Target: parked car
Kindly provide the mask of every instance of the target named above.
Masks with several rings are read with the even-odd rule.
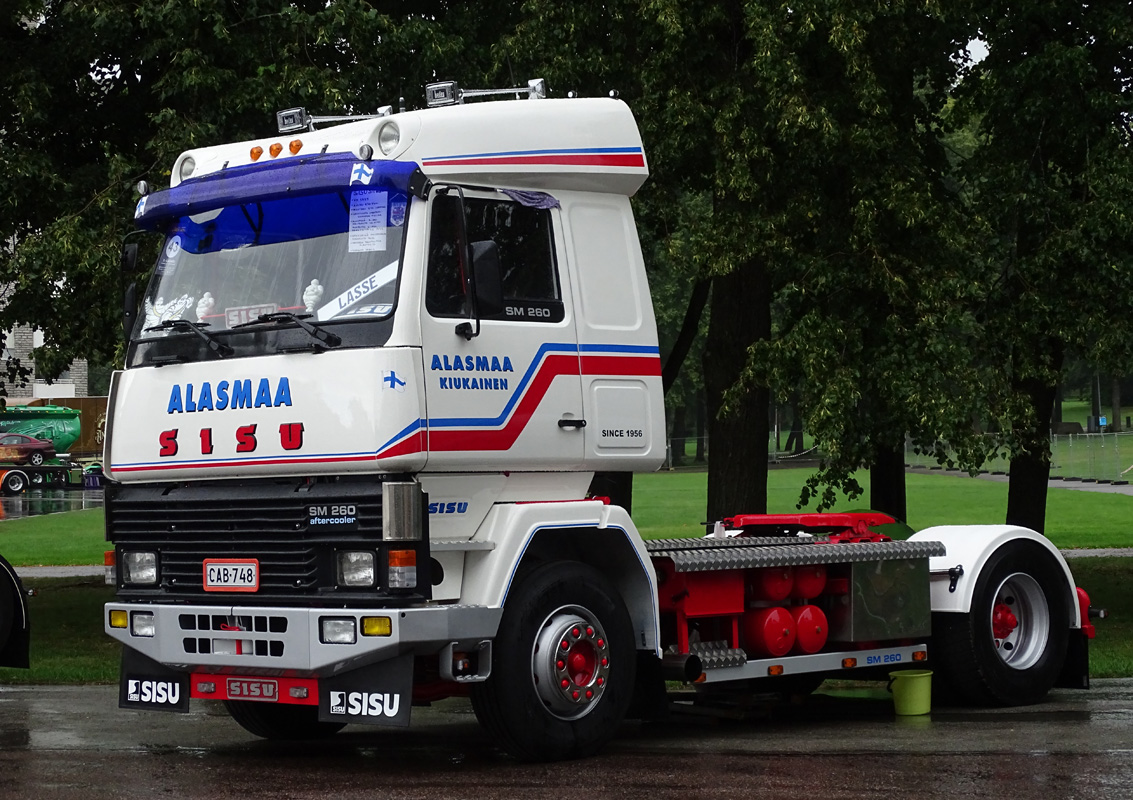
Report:
[[[0,462],[23,463],[35,466],[40,466],[48,459],[55,458],[56,452],[53,444],[50,440],[39,439],[28,435],[13,433],[0,434]]]

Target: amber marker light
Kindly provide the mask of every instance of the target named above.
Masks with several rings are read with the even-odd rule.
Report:
[[[270,145],[269,150],[270,155],[274,158],[278,156],[282,151],[282,144],[277,142]]]
[[[853,668],[857,666],[857,659],[852,657],[848,658],[844,658],[842,661],[842,667],[845,669],[849,669]]]
[[[250,151],[250,156],[253,161],[257,161],[262,155],[264,151],[262,147],[258,146],[253,146]]]
[[[767,670],[767,674],[770,676],[780,676],[784,674],[784,667],[781,665],[770,665]]]
[[[302,141],[298,139],[294,139],[289,144],[289,150],[292,155],[298,154],[301,149],[302,149],[303,145]]]
[[[912,661],[923,662],[927,660],[927,651],[922,650],[918,651],[914,651],[912,655]]]

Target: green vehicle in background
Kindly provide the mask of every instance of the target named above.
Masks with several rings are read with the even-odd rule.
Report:
[[[65,454],[70,453],[72,446],[79,438],[81,433],[80,411],[60,406],[9,406],[0,410],[0,433],[18,433],[49,441],[53,443],[56,454]]]

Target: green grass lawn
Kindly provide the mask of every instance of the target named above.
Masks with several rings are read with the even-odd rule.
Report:
[[[0,521],[0,554],[15,566],[45,565],[102,565],[105,550],[111,549],[105,539],[103,509],[87,509],[83,510]]]
[[[941,524],[1003,523],[1006,510],[1007,483],[950,474],[910,474],[906,478],[909,525],[915,530]],[[1115,547],[1133,546],[1133,496],[1087,492],[1069,489],[1053,489],[1048,493],[1047,536],[1060,548]],[[644,538],[669,538],[702,535],[707,491],[707,473],[680,471],[635,476],[632,514]],[[772,513],[797,513],[798,496],[810,469],[781,469],[768,472],[768,510]],[[833,511],[868,510],[868,473],[858,476],[866,493],[854,501],[842,498]],[[813,504],[804,511],[814,511]]]

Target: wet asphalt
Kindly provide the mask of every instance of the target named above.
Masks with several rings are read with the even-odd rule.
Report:
[[[584,760],[552,764],[521,764],[507,757],[485,738],[466,701],[454,699],[416,710],[410,729],[350,727],[331,739],[313,743],[275,743],[256,739],[232,722],[219,704],[195,701],[188,715],[118,710],[115,687],[0,687],[0,797],[7,798],[315,798],[471,798],[552,797],[844,799],[868,797],[1123,800],[1133,796],[1133,680],[1103,680],[1088,691],[1056,690],[1043,705],[1009,710],[937,709],[921,717],[896,717],[882,685],[827,690],[803,702],[754,704],[744,720],[724,710],[705,715],[678,712],[664,723],[627,723],[601,754]]]

